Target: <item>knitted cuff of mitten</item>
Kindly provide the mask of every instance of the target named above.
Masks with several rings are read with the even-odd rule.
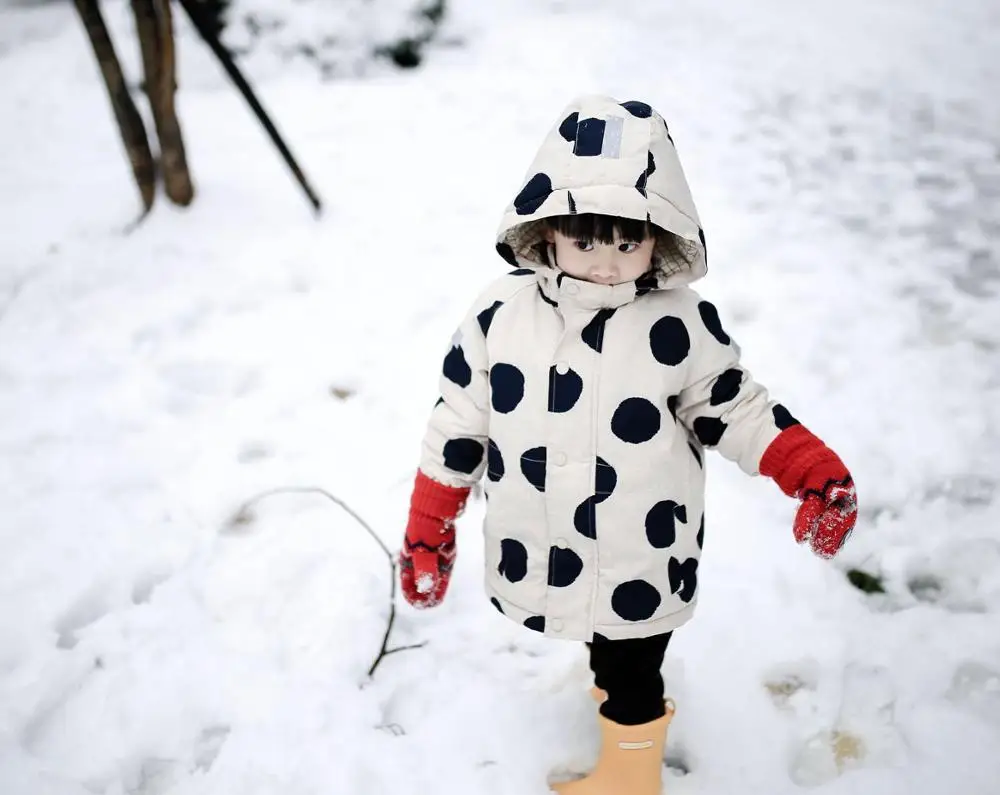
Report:
[[[805,477],[810,470],[819,464],[837,460],[836,455],[817,437],[802,425],[795,425],[781,432],[768,447],[761,460],[759,470],[761,474],[773,479],[784,493],[789,496],[796,496],[804,486]]]
[[[411,497],[410,510],[411,515],[430,518],[447,523],[453,521],[462,512],[471,489],[467,487],[463,488],[451,487],[433,480],[418,469]]]

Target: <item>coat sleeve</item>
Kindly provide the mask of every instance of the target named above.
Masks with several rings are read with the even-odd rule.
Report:
[[[490,303],[485,293],[474,305],[454,334],[444,358],[439,382],[440,397],[432,412],[423,441],[420,468],[430,478],[446,485],[459,488],[472,486],[482,478],[486,467],[489,426],[489,361],[486,338],[493,315],[502,302]]]
[[[754,379],[749,371],[741,365],[739,349],[723,328],[714,305],[696,296],[697,308],[689,316],[687,325],[691,338],[691,359],[685,383],[676,401],[676,416],[694,435],[703,447],[717,450],[726,458],[738,464],[743,471],[751,475],[759,474],[759,463],[766,449],[782,430],[798,423],[782,405],[770,399],[768,390]]]

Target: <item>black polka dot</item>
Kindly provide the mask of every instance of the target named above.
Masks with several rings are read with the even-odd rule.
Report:
[[[618,478],[616,470],[601,457],[597,457],[596,461],[595,482],[596,501],[599,503],[607,499],[614,491],[616,487]]]
[[[488,334],[491,325],[496,312],[504,303],[500,301],[495,301],[489,308],[485,309],[477,315],[477,320],[484,336]]]
[[[605,636],[599,633],[594,632],[592,638],[592,643],[606,643],[610,640]]]
[[[496,251],[507,263],[515,267],[518,265],[515,253],[512,247],[507,242],[501,242],[496,244]]]
[[[591,157],[598,156],[602,153],[606,124],[605,119],[587,118],[578,122],[573,154],[582,157]]]
[[[577,214],[577,207],[576,202],[571,192],[567,190],[567,210],[570,215],[574,215]]]
[[[724,331],[716,308],[711,302],[705,301],[701,301],[698,306],[699,313],[707,329],[720,344],[727,345],[731,344],[731,339],[728,334]]]
[[[700,523],[699,530],[696,539],[699,549],[703,548],[705,529],[705,517],[703,513]]]
[[[673,545],[676,541],[676,532],[675,521],[687,522],[686,507],[671,500],[658,502],[648,513],[645,522],[647,538],[651,546],[657,549],[664,549]]]
[[[676,422],[677,416],[676,414],[677,410],[677,404],[679,399],[679,395],[670,395],[667,400],[667,407],[672,417]]]
[[[654,290],[658,287],[658,279],[654,272],[648,272],[636,280],[635,284],[636,290],[636,297],[640,297]]]
[[[496,610],[502,614],[504,613],[503,609],[499,601],[494,597],[490,599],[491,604],[495,607]]]
[[[646,442],[653,438],[660,429],[661,423],[661,414],[654,404],[645,398],[633,397],[623,401],[614,412],[611,423],[612,432],[623,441],[634,444]]]
[[[544,633],[546,624],[546,620],[544,616],[531,616],[522,623],[527,628],[537,632]]]
[[[656,167],[653,153],[649,150],[647,166],[639,176],[635,186],[637,190],[643,197],[647,196],[646,188],[648,177],[654,173]]]
[[[489,380],[491,391],[491,400],[493,409],[499,413],[510,413],[518,406],[524,396],[524,388],[525,382],[523,373],[516,366],[506,363],[497,363],[490,369]]]
[[[697,447],[691,442],[689,440],[688,444],[689,448],[695,459],[700,468],[703,466],[703,463],[701,454]]]
[[[563,120],[559,127],[559,133],[566,141],[571,142],[575,141],[579,117],[579,112],[573,112]]]
[[[649,334],[650,347],[653,356],[659,363],[670,366],[676,366],[685,360],[689,353],[691,345],[690,337],[684,322],[678,317],[667,315],[656,321],[651,328]]]
[[[711,389],[710,398],[710,405],[715,406],[732,401],[736,398],[739,393],[742,383],[743,371],[735,368],[730,368],[721,374],[716,380]]]
[[[534,275],[535,271],[529,268],[518,268],[514,270],[509,272],[508,275],[513,276],[527,276]]]
[[[459,438],[448,440],[445,444],[443,450],[444,465],[450,470],[465,474],[472,474],[481,463],[485,452],[482,443],[477,440],[469,438]]]
[[[728,425],[719,418],[711,417],[697,417],[693,423],[693,430],[699,441],[704,447],[714,447],[719,443]]]
[[[576,553],[569,549],[564,549],[554,546],[550,548],[548,574],[548,585],[555,587],[566,587],[575,582],[583,570],[583,561]]]
[[[528,558],[525,546],[517,541],[509,538],[501,540],[501,558],[498,568],[498,573],[512,583],[517,583],[524,579],[527,573]]]
[[[594,316],[583,329],[581,333],[581,337],[586,344],[595,351],[599,353],[602,351],[605,326],[607,322],[615,313],[617,309],[611,308],[604,308],[597,311]]]
[[[596,539],[596,505],[601,501],[595,496],[591,496],[582,502],[576,509],[574,513],[574,526],[577,531],[585,537],[591,539]]]
[[[787,408],[780,404],[775,404],[772,408],[772,413],[776,424],[779,429],[783,430],[800,424],[798,420],[790,414]]]
[[[545,447],[537,447],[529,450],[522,454],[520,461],[520,466],[523,476],[539,491],[544,492],[545,488],[546,460],[546,454],[547,452]]]
[[[619,104],[630,113],[637,118],[649,118],[653,112],[651,106],[646,103],[639,101],[627,101]]]
[[[472,377],[472,372],[470,367],[466,360],[462,347],[459,345],[451,348],[445,358],[443,366],[443,375],[449,380],[461,387],[466,387],[471,383]]]
[[[550,177],[544,173],[537,173],[530,178],[514,200],[514,207],[517,215],[528,215],[537,211],[552,192],[552,185]]]
[[[682,562],[676,558],[671,557],[668,566],[668,574],[670,582],[671,592],[677,594],[682,601],[689,603],[694,597],[697,587],[697,572],[699,561],[695,558],[689,558]]]
[[[643,621],[652,617],[660,605],[662,597],[655,587],[648,582],[640,579],[627,582],[616,587],[612,595],[612,608],[617,615],[626,621]]]
[[[487,478],[492,482],[499,482],[505,473],[505,468],[503,459],[499,448],[493,439],[489,439],[487,451]]]
[[[443,397],[439,397],[435,403],[434,408],[436,408],[442,404],[445,403],[445,399]]]
[[[574,407],[582,394],[583,388],[583,382],[579,374],[570,368],[566,373],[560,374],[555,366],[551,366],[549,373],[548,411],[556,413],[566,413]]]

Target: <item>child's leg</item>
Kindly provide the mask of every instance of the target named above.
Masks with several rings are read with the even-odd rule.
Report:
[[[644,724],[665,716],[664,695],[664,684],[660,670],[672,632],[647,638],[593,642],[588,645],[590,652],[590,664],[595,677],[595,686],[607,692],[607,699],[600,705],[600,713],[606,718],[618,724],[631,726]]]

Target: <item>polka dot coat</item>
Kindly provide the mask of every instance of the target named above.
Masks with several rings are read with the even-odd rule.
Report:
[[[649,106],[590,96],[574,102],[546,140],[520,192],[504,216],[497,238],[499,253],[515,267],[481,294],[454,335],[442,365],[441,396],[431,416],[422,447],[421,469],[433,479],[450,486],[468,486],[485,478],[487,505],[484,527],[486,588],[494,606],[511,619],[552,637],[578,640],[636,638],[671,631],[690,619],[697,601],[699,565],[705,530],[703,450],[715,449],[753,475],[766,448],[785,425],[794,420],[740,364],[738,349],[725,331],[714,306],[687,285],[705,272],[704,237],[665,123]],[[543,217],[568,213],[570,193],[578,210],[650,219],[688,241],[691,248],[681,264],[659,252],[654,256],[655,272],[634,282],[607,286],[574,279],[552,267],[537,222]]]

